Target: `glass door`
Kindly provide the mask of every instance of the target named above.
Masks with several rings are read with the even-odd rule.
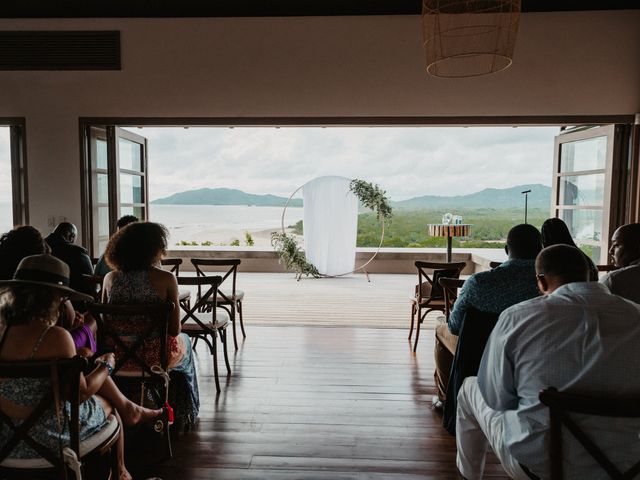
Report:
[[[561,134],[555,138],[555,149],[552,215],[565,221],[576,244],[591,257],[596,264],[606,264],[608,259],[608,248],[609,238],[615,225],[615,214],[611,210],[617,194],[613,180],[617,163],[614,156],[615,136],[615,125],[609,125],[595,128],[577,129]]]
[[[110,236],[115,232],[117,219],[125,215],[135,215],[140,220],[147,220],[148,213],[147,180],[147,139],[121,128],[112,126],[102,127],[91,126],[89,130],[89,183],[91,208],[90,214],[92,254],[96,256],[104,251]]]

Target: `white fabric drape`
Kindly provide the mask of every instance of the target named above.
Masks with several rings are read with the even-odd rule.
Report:
[[[344,177],[332,176],[325,176],[313,180],[305,184],[303,188],[304,214],[303,224],[305,253],[308,261],[317,267],[320,273],[330,275],[336,275],[351,272],[355,266],[355,252],[357,235],[358,199],[349,189],[350,180]]]

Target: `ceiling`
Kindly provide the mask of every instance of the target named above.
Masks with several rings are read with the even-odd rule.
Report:
[[[97,1],[76,0],[0,0],[0,18],[162,18],[185,17],[259,17],[282,16],[335,16],[358,15],[416,15],[421,13],[422,0],[324,0],[314,2],[310,0],[122,0]],[[522,12],[543,12],[640,9],[640,3],[634,0],[522,0]]]

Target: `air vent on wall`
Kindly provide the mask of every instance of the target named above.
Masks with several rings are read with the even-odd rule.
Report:
[[[0,70],[121,70],[120,41],[120,31],[0,31]]]

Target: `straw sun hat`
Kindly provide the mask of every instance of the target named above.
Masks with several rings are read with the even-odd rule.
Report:
[[[35,285],[46,286],[64,293],[68,295],[71,300],[93,302],[93,297],[77,292],[69,287],[69,279],[70,271],[68,265],[54,256],[46,254],[34,255],[25,257],[19,264],[12,280],[6,280],[0,281],[0,287],[4,286]]]

